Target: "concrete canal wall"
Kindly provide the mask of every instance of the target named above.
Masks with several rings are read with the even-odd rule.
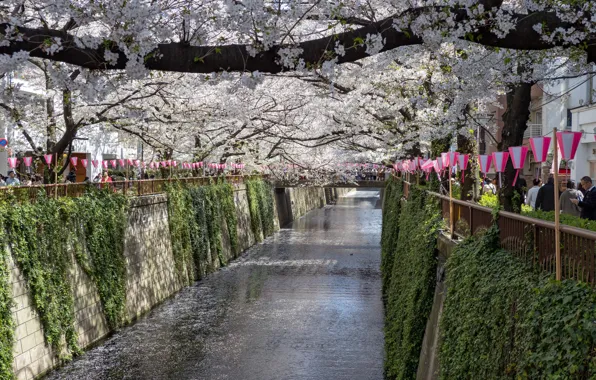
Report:
[[[125,242],[125,253],[127,265],[126,292],[126,316],[129,322],[134,320],[177,292],[184,286],[176,276],[174,259],[168,221],[167,195],[162,194],[131,199]],[[13,369],[17,379],[26,380],[36,378],[60,364],[57,355],[46,345],[39,316],[33,306],[24,276],[9,255],[9,271],[14,303],[13,319],[16,326]],[[111,333],[105,318],[97,289],[94,283],[75,262],[71,274],[75,300],[76,322],[79,344],[82,349],[89,347]],[[283,190],[274,196],[275,229],[280,227],[279,212],[293,220],[316,208],[323,207],[326,203],[325,191],[321,188],[292,188]],[[234,196],[238,221],[237,231],[239,247],[243,251],[257,242],[251,227],[251,218],[246,188],[241,184],[236,190]],[[226,223],[222,219],[223,241],[223,254],[227,261],[233,259]],[[279,210],[279,198],[283,199],[283,210]]]

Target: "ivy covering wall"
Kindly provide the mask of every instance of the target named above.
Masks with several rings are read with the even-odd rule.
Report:
[[[507,252],[499,248],[498,229],[494,226],[481,238],[470,238],[456,248],[447,264],[447,283],[448,289],[441,322],[440,374],[442,379],[471,378],[587,379],[596,377],[596,293],[587,285],[571,280],[556,282],[546,275],[538,273]]]
[[[382,217],[381,260],[382,286],[383,298],[385,305],[387,301],[387,294],[392,272],[394,257],[399,231],[399,219],[401,207],[401,199],[403,195],[403,183],[399,180],[390,177],[386,184],[384,196],[384,203],[382,213]]]
[[[226,226],[233,257],[238,255],[237,219],[234,198],[234,189],[230,183],[214,183],[208,186],[195,187],[176,182],[173,182],[167,186],[168,202],[169,225],[177,274],[183,283],[189,283],[220,266],[228,265],[223,253],[223,238],[222,221]]]
[[[14,323],[11,310],[13,300],[9,285],[9,271],[7,259],[7,252],[3,243],[0,247],[0,379],[12,379],[12,374],[14,335]],[[0,229],[0,241],[6,241],[6,237],[3,229]],[[5,202],[0,202],[0,206],[3,210],[7,206]],[[1,214],[0,218],[4,218]]]
[[[261,239],[270,235],[274,232],[273,198],[271,185],[261,179],[252,179],[246,182],[249,207],[251,218],[251,227],[257,241],[261,241]]]
[[[9,281],[8,255],[11,255],[24,276],[34,308],[38,312],[46,343],[65,361],[80,352],[75,324],[75,309],[72,273],[78,264],[95,284],[98,290],[103,310],[110,329],[118,328],[125,323],[127,265],[124,250],[125,235],[127,227],[128,201],[126,196],[91,186],[86,194],[79,198],[49,198],[40,193],[33,204],[25,197],[18,197],[7,191],[0,201],[0,206],[4,211],[0,217],[0,239],[8,245],[0,245],[0,379],[10,379],[15,376],[12,372],[15,323],[12,318],[13,301]],[[199,187],[173,182],[167,187],[169,224],[176,272],[181,283],[189,283],[220,266],[227,265],[223,247],[224,237],[229,239],[232,258],[238,256],[239,250],[236,210],[233,185],[221,182]],[[251,180],[248,185],[252,217],[258,221],[258,229],[266,236],[274,231],[273,202],[270,185],[261,180]]]
[[[385,200],[384,206],[393,210],[384,212],[382,246],[385,251],[384,258],[383,276],[387,302],[386,308],[385,349],[386,354],[385,371],[387,379],[408,379],[415,378],[427,320],[431,310],[434,293],[436,272],[436,239],[441,221],[436,200],[427,196],[425,192],[412,187],[408,199],[399,215],[399,208],[394,205],[401,197],[401,185],[391,184],[390,197]],[[393,264],[387,262],[392,256]],[[397,241],[394,240],[397,231]]]

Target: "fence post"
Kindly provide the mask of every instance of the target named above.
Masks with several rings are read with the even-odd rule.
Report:
[[[470,235],[473,235],[474,233],[474,229],[473,212],[473,208],[471,205],[467,205],[467,206],[469,210],[470,229]]]

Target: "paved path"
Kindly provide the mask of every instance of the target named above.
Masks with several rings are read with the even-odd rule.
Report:
[[[184,290],[132,326],[122,330],[104,343],[63,368],[50,374],[46,379],[208,379],[253,380],[286,379],[357,380],[382,379],[383,355],[383,312],[380,289],[380,249],[381,211],[378,205],[378,193],[374,191],[357,191],[339,200],[338,204],[314,211],[250,250],[227,268]]]

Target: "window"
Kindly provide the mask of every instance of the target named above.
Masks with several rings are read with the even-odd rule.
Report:
[[[542,124],[542,111],[540,110],[541,111],[536,111],[535,115],[535,119],[534,123],[537,124]]]

